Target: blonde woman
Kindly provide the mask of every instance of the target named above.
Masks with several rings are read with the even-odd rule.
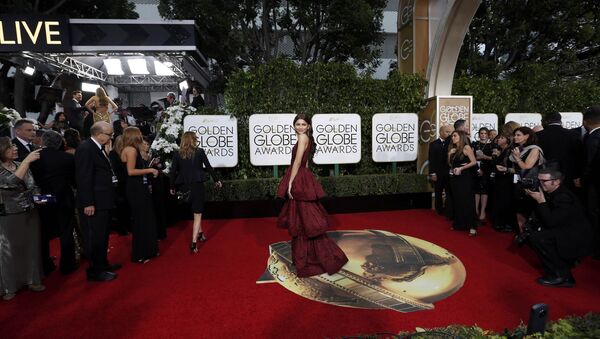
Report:
[[[133,221],[132,226],[132,262],[147,263],[151,258],[159,256],[156,221],[151,194],[148,184],[150,180],[147,176],[158,177],[159,171],[153,168],[147,168],[144,161],[141,156],[141,151],[143,140],[140,130],[136,127],[129,127],[124,130],[122,137],[123,143],[123,148],[121,152],[121,161],[125,163],[127,176],[126,183],[126,193],[130,208]]]
[[[176,188],[182,192],[190,192],[190,196],[189,201],[193,215],[193,230],[190,250],[193,254],[198,252],[197,245],[197,241],[207,241],[202,229],[201,222],[202,215],[204,208],[204,198],[205,194],[204,181],[208,180],[206,170],[216,183],[216,187],[220,188],[222,184],[219,180],[208,159],[203,149],[197,146],[198,142],[195,132],[185,132],[182,137],[179,151],[174,154],[170,173],[171,183],[171,194],[176,195]]]
[[[85,105],[89,110],[93,111],[93,122],[104,121],[112,125],[110,114],[108,108],[111,107],[113,111],[117,111],[118,107],[113,101],[106,93],[102,87],[98,87],[96,90],[96,95],[92,96],[86,103]]]

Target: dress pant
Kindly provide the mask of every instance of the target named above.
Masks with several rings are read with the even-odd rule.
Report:
[[[444,214],[445,209],[447,204],[444,203],[444,192],[448,193],[449,177],[446,173],[446,175],[437,175],[437,181],[434,182],[435,202],[435,209],[438,214]],[[449,194],[446,194],[446,198],[448,199]]]
[[[74,208],[64,207],[59,207],[57,210],[57,218],[60,229],[60,247],[61,251],[60,260],[60,267],[61,271],[69,271],[77,266],[76,257],[75,243],[74,234],[75,222]]]
[[[109,233],[110,214],[110,210],[96,210],[93,216],[88,216],[83,213],[83,208],[80,209],[80,221],[83,234],[85,250],[89,263],[88,274],[94,274],[104,271],[108,266],[107,254]]]
[[[546,277],[551,278],[557,277],[568,278],[572,277],[570,271],[573,260],[566,258],[562,258],[559,254],[556,237],[551,231],[545,230],[540,231],[532,231],[530,238],[530,245],[538,256],[543,266]]]
[[[596,257],[600,255],[600,185],[594,185],[592,182],[587,189],[587,210],[589,219],[592,225],[593,234],[593,251],[592,255]]]

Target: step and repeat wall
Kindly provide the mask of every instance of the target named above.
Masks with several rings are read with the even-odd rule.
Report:
[[[438,126],[449,124],[460,118],[466,118],[473,141],[478,139],[478,130],[482,127],[499,130],[498,116],[492,113],[480,114],[469,114],[455,108],[443,112],[433,124],[428,120],[420,123],[418,113],[381,113],[373,115],[371,127],[371,156],[374,162],[401,162],[417,160],[420,145],[426,146],[437,138]],[[313,162],[320,165],[337,164],[353,164],[361,161],[362,145],[362,128],[360,116],[356,114],[315,114],[312,118],[312,127],[315,149]],[[293,147],[296,143],[297,137],[293,125],[294,114],[255,114],[249,117],[249,141],[250,163],[255,166],[266,166],[289,165]],[[236,118],[228,115],[189,115],[184,118],[184,131],[191,131],[197,134],[200,147],[204,149],[212,165],[217,168],[234,167],[238,164],[238,122]],[[536,113],[508,113],[504,121],[515,121],[522,126],[533,127],[541,124],[541,115]],[[564,112],[562,122],[565,128],[581,127],[583,115],[579,112]]]

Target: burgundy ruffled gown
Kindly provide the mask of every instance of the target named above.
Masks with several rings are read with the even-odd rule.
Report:
[[[288,168],[278,187],[277,196],[286,200],[277,220],[278,227],[287,229],[292,238],[292,260],[299,277],[308,277],[324,273],[333,274],[339,271],[347,262],[348,258],[332,239],[327,236],[326,232],[329,226],[327,213],[319,201],[325,194],[322,187],[316,180],[312,172],[307,167],[308,156],[313,143],[310,142],[304,154],[297,174],[292,184],[292,199],[287,198],[287,191],[292,165]],[[293,165],[297,149],[297,144],[293,147],[291,162]]]

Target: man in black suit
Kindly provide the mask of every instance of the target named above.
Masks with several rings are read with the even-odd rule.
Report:
[[[65,152],[63,138],[57,131],[46,131],[42,136],[42,142],[43,148],[40,153],[40,159],[31,165],[31,170],[36,183],[43,195],[50,194],[54,196],[57,201],[39,205],[39,209],[42,226],[42,253],[45,271],[49,268],[53,268],[54,264],[50,259],[49,250],[49,242],[52,237],[52,229],[58,229],[61,250],[60,261],[60,271],[64,274],[69,274],[77,269],[73,232],[75,223],[75,202],[73,191],[75,184],[75,161],[73,155]]]
[[[71,93],[72,98],[65,106],[65,112],[68,120],[72,128],[77,129],[83,135],[84,118],[86,117],[87,110],[84,106],[83,108],[80,103],[82,99],[82,93],[80,90],[76,90]]]
[[[33,121],[26,119],[20,119],[15,124],[15,138],[11,141],[18,147],[18,158],[15,160],[21,162],[32,151],[36,149],[32,142],[36,136],[36,132]]]
[[[600,166],[600,105],[596,105],[588,108],[584,114],[584,124],[588,132],[585,138],[584,151],[583,185],[586,192],[588,213],[594,229],[594,247],[595,253],[593,253],[594,258],[600,259]]]
[[[543,123],[544,129],[536,133],[538,141],[538,145],[542,148],[546,162],[546,167],[553,166],[561,172],[564,176],[564,183],[571,191],[575,186],[575,182],[579,183],[581,176],[581,164],[583,155],[582,150],[582,143],[575,133],[561,126],[561,116],[559,112],[552,112],[545,115]]]
[[[447,154],[442,153],[444,149],[447,149],[446,140],[452,131],[452,126],[446,125],[439,128],[439,138],[431,143],[429,146],[429,153],[428,157],[429,161],[429,173],[430,179],[434,186],[435,202],[435,209],[437,213],[441,215],[444,214],[444,204],[443,193],[448,191],[447,190],[449,175],[449,167],[447,159]]]
[[[540,259],[544,268],[544,276],[537,279],[538,284],[555,287],[571,287],[576,283],[571,273],[571,267],[575,259],[588,255],[591,249],[591,242],[592,230],[579,200],[574,194],[561,184],[562,180],[562,173],[554,169],[546,168],[539,171],[538,176],[541,188],[537,191],[525,190],[537,203],[535,213],[539,221],[539,225],[535,225],[531,231],[529,243]]]
[[[116,179],[107,154],[109,150],[105,149],[106,144],[109,148],[113,131],[112,126],[106,122],[100,121],[93,124],[90,130],[91,137],[83,142],[77,149],[75,155],[76,166],[77,204],[80,214],[80,219],[89,266],[87,270],[87,279],[91,281],[108,281],[116,278],[115,270],[122,266],[119,264],[108,265],[107,252],[109,232],[110,212],[115,206],[115,193],[114,186]]]

